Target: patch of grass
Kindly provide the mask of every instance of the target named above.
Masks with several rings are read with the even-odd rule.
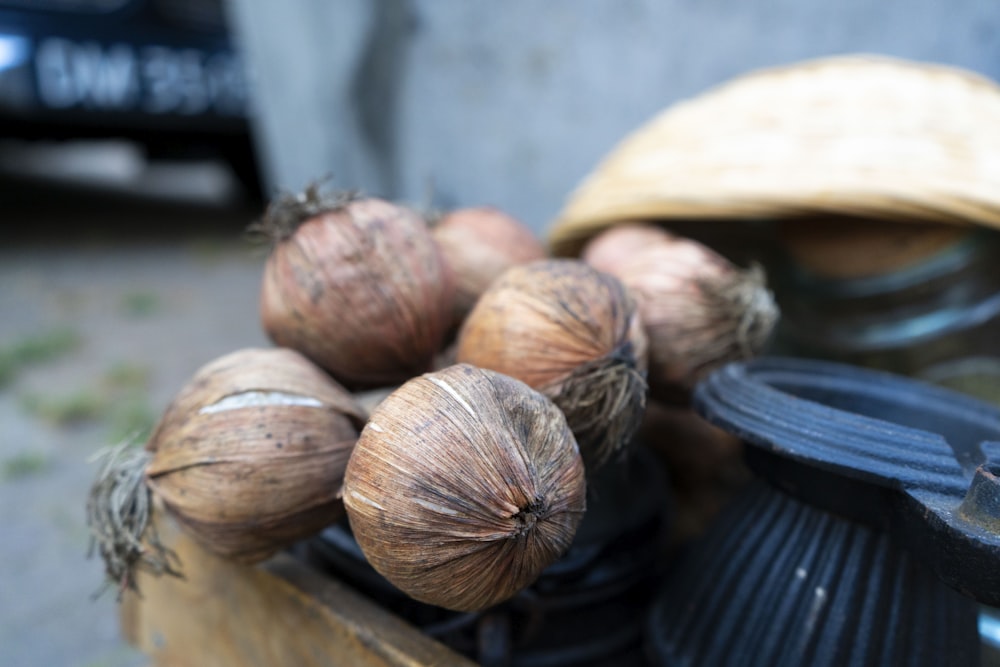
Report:
[[[131,362],[118,362],[108,369],[103,379],[103,384],[109,389],[115,391],[134,391],[148,388],[151,376],[151,369],[147,366]]]
[[[0,347],[0,386],[7,384],[25,367],[32,365],[54,361],[76,350],[81,343],[82,339],[78,332],[69,328],[59,328],[26,337]]]
[[[148,402],[145,398],[131,398],[117,403],[114,407],[110,419],[110,425],[109,442],[119,442],[127,440],[131,442],[144,443],[148,440],[156,421],[157,416]]]
[[[111,366],[99,381],[84,389],[59,395],[55,394],[27,393],[20,396],[20,407],[28,414],[58,427],[69,427],[87,423],[100,422],[108,428],[113,441],[127,439],[145,442],[153,427],[157,416],[150,406],[146,390],[150,381],[151,371],[149,367],[131,362],[120,362]]]
[[[147,366],[130,362],[121,362],[111,367],[105,375],[103,384],[107,398],[111,406],[109,417],[110,440],[114,442],[125,440],[146,442],[155,422],[156,416],[145,395],[151,376],[151,369]]]
[[[61,396],[43,396],[31,394],[22,397],[21,405],[26,412],[58,426],[67,426],[87,422],[98,421],[108,415],[109,405],[107,398],[93,391],[83,390]]]
[[[4,386],[12,381],[18,370],[18,365],[12,356],[4,351],[0,350],[0,387]]]
[[[51,461],[48,456],[40,452],[34,451],[25,451],[4,460],[0,469],[3,480],[12,480],[42,473],[50,467]]]
[[[134,291],[126,293],[122,298],[121,305],[121,310],[125,315],[136,318],[147,317],[156,313],[161,308],[159,297],[155,292],[149,291]]]
[[[76,349],[82,340],[78,332],[69,328],[59,328],[36,335],[26,337],[10,346],[8,352],[18,364],[25,365],[52,361],[62,357]]]

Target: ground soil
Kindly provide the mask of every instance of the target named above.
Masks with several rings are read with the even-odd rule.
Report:
[[[240,232],[256,213],[252,205],[184,204],[158,199],[4,180],[0,184],[0,231],[0,359],[5,359],[6,379],[0,381],[0,663],[8,667],[51,665],[118,667],[144,664],[148,661],[121,641],[114,591],[93,600],[104,579],[100,561],[87,558],[88,538],[84,517],[86,494],[96,469],[90,458],[103,446],[148,426],[197,367],[215,357],[244,346],[266,345],[257,320],[257,296],[264,251],[245,242]]]

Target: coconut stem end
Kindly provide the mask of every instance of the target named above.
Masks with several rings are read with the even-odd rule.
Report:
[[[129,442],[103,449],[96,458],[103,464],[91,488],[87,504],[87,524],[91,534],[89,557],[98,552],[104,562],[108,581],[98,594],[112,586],[118,586],[118,600],[127,590],[139,593],[135,574],[140,570],[159,575],[169,575],[183,579],[177,554],[162,543],[154,525],[150,522],[152,507],[151,493],[145,482],[145,470],[150,458],[149,453]]]

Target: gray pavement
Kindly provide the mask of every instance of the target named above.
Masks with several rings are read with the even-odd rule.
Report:
[[[91,600],[103,580],[100,562],[86,559],[88,540],[84,518],[85,498],[96,467],[87,461],[102,445],[149,424],[197,367],[216,356],[244,346],[267,344],[257,321],[257,292],[264,255],[241,241],[239,230],[253,214],[219,207],[184,208],[157,201],[117,201],[37,187],[27,194],[12,194],[18,184],[0,183],[0,202],[7,211],[0,220],[0,438],[0,665],[7,667],[66,666],[113,667],[147,664],[143,657],[122,642],[113,593]]]

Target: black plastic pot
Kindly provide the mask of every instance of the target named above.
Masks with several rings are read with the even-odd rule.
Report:
[[[774,358],[727,366],[700,385],[695,394],[696,409],[710,421],[745,440],[749,464],[761,478],[678,564],[658,596],[648,623],[648,647],[654,663],[664,665],[977,665],[978,656],[977,601],[996,606],[1000,593],[1000,443],[1000,410],[966,396],[891,374],[812,360]]]

